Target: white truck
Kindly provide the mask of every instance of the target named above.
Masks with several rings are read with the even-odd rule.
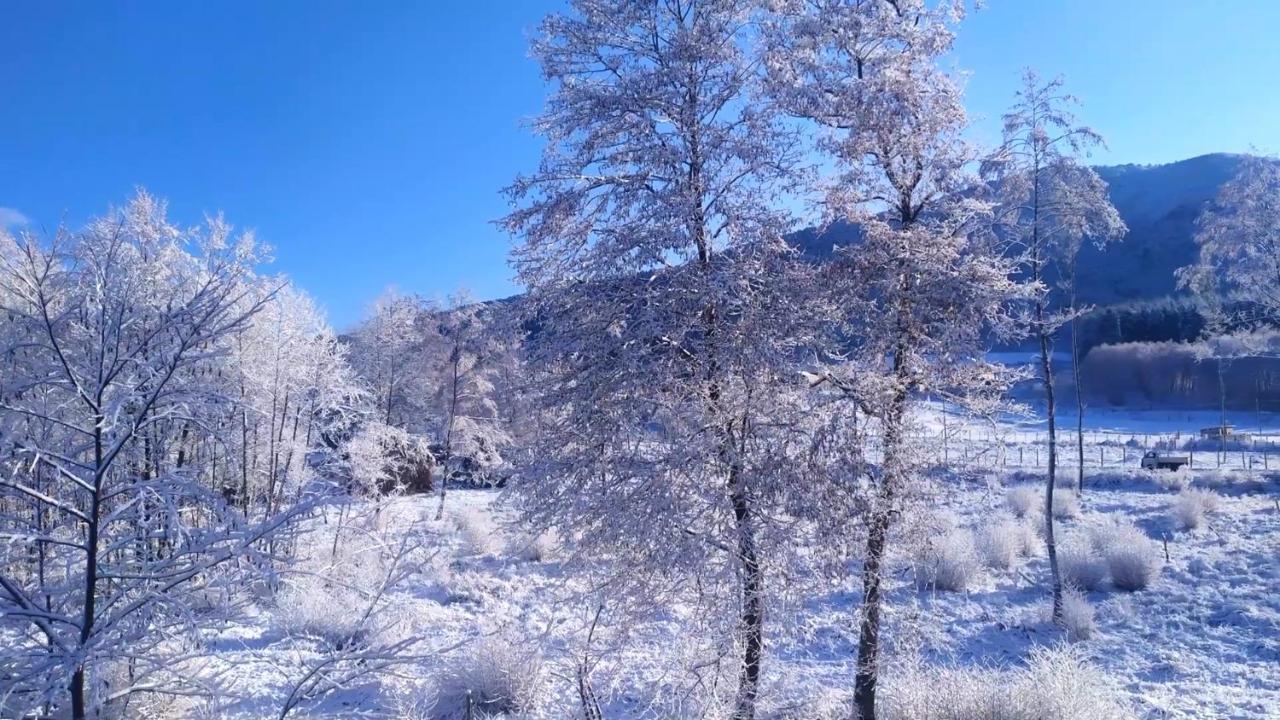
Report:
[[[1141,459],[1141,468],[1149,470],[1164,469],[1177,471],[1181,467],[1190,465],[1190,455],[1176,452],[1152,450],[1147,452]]]

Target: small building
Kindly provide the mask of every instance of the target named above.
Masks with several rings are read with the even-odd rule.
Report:
[[[1212,440],[1226,440],[1247,441],[1250,436],[1237,432],[1235,426],[1230,424],[1225,425],[1209,427],[1200,429],[1199,434],[1201,439]]]

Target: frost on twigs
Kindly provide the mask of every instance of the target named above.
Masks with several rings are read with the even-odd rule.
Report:
[[[995,668],[911,665],[892,667],[885,671],[883,701],[876,715],[884,720],[1131,720],[1137,716],[1119,700],[1117,689],[1108,676],[1088,661],[1084,653],[1072,646],[1033,649],[1027,666],[1019,668]]]
[[[917,553],[914,564],[917,584],[921,588],[956,592],[968,589],[981,572],[982,563],[974,544],[973,534],[965,529],[952,529],[943,534],[928,539]]]
[[[498,635],[482,637],[444,657],[436,707],[437,717],[450,720],[495,715],[517,715],[534,710],[544,697],[546,678],[543,658],[535,646]]]

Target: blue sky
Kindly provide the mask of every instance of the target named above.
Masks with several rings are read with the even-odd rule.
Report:
[[[317,297],[339,327],[358,319],[368,302],[388,285],[436,296],[464,286],[483,299],[516,292],[505,260],[510,240],[488,222],[506,211],[498,189],[536,164],[540,143],[519,125],[540,108],[545,88],[527,52],[528,36],[546,10],[561,6],[559,0],[272,2],[46,2],[0,4],[0,223],[26,218],[37,228],[78,221],[127,197],[139,184],[170,200],[173,217],[188,224],[219,208],[276,248],[276,266]],[[964,27],[953,62],[970,73],[968,98],[979,138],[992,139],[1024,66],[1066,76],[1069,88],[1083,99],[1082,117],[1107,136],[1111,149],[1094,157],[1100,162],[1166,162],[1213,151],[1280,150],[1280,49],[1280,2],[1255,0],[991,0]]]

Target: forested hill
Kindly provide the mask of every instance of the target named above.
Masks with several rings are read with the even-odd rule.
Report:
[[[1241,156],[1228,154],[1211,154],[1163,165],[1125,165],[1096,167],[1097,172],[1108,183],[1112,200],[1129,229],[1127,237],[1100,250],[1088,245],[1080,257],[1080,293],[1083,302],[1100,306],[1165,297],[1176,292],[1174,270],[1195,261],[1196,249],[1194,240],[1195,222],[1201,209],[1236,172]],[[846,224],[833,226],[823,233],[807,230],[795,234],[792,239],[805,253],[818,257],[829,255],[833,246],[851,243],[857,238],[856,228]]]

